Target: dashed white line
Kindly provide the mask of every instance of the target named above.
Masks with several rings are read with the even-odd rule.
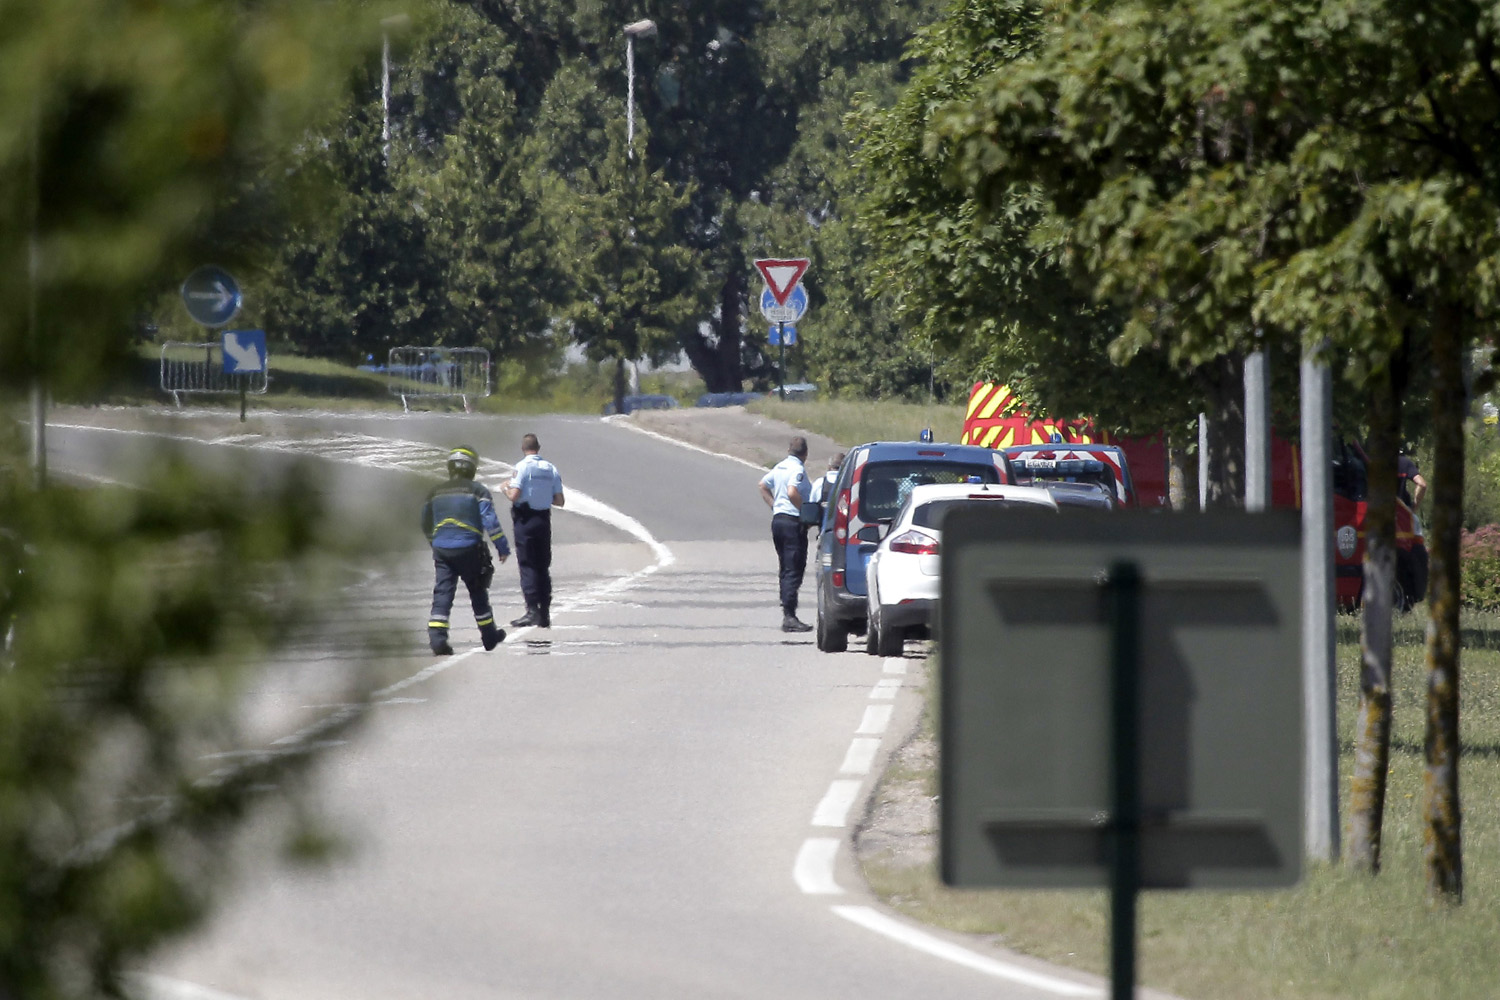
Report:
[[[902,685],[901,678],[886,678],[878,681],[871,693],[870,698],[878,700],[893,700]]]
[[[884,733],[892,718],[894,707],[890,705],[871,705],[866,708],[860,724],[855,735],[871,735],[878,736]]]
[[[885,658],[883,666],[884,672],[890,674],[907,674],[907,667],[904,659],[892,658]]]
[[[842,894],[844,890],[835,882],[834,867],[840,842],[837,838],[808,838],[801,846],[794,867],[794,881],[803,893],[811,895],[829,895]]]
[[[877,738],[855,737],[852,742],[840,767],[840,773],[864,775],[870,772],[881,741]]]
[[[1061,996],[1076,997],[1095,997],[1103,995],[1101,989],[1037,972],[976,953],[951,942],[903,923],[870,907],[862,906],[835,905],[830,909],[843,918],[912,948],[991,976]]]
[[[863,781],[856,779],[835,779],[816,808],[810,825],[821,827],[833,827],[837,828],[846,826],[848,814],[858,795]]]

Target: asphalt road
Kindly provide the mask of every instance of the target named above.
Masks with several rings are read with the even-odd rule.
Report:
[[[267,865],[255,836],[245,838],[246,873],[204,930],[160,958],[146,979],[156,997],[264,1000],[535,998],[1022,998],[1102,995],[1097,980],[990,952],[980,954],[886,915],[862,886],[847,843],[879,766],[920,709],[915,644],[903,660],[817,653],[811,636],[782,634],[767,516],[752,468],[588,418],[487,418],[459,416],[258,418],[247,425],[96,411],[49,432],[54,469],[123,480],[163,434],[201,439],[185,448],[193,460],[238,470],[247,485],[263,480],[294,453],[312,456],[332,494],[409,542],[355,592],[355,622],[409,624],[409,651],[395,656],[393,681],[354,740],[329,751],[317,777],[317,799],[353,847],[338,863],[317,870]],[[563,474],[571,505],[555,519],[557,595],[551,631],[524,631],[486,655],[459,602],[454,658],[434,662],[423,633],[432,569],[414,522],[421,492],[440,464],[441,452],[392,442],[472,443],[486,460],[516,461],[520,434],[531,429]],[[340,656],[336,632],[312,637],[269,674],[257,696],[257,729],[269,741],[327,710],[317,699]],[[503,619],[521,611],[513,562],[501,568],[491,596]],[[83,421],[127,425],[129,432],[84,429]],[[504,469],[486,463],[480,474],[497,486]],[[802,594],[811,617],[811,572]]]

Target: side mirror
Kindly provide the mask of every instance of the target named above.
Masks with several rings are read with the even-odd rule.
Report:
[[[879,544],[883,534],[881,527],[875,524],[870,524],[863,527],[857,532],[856,537],[859,541],[874,544]]]

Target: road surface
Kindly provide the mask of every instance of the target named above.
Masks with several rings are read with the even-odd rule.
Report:
[[[328,489],[365,513],[385,511],[392,532],[411,531],[410,543],[357,592],[355,621],[405,625],[410,648],[368,722],[348,744],[330,750],[316,777],[317,799],[353,847],[327,868],[260,867],[241,880],[203,931],[161,956],[146,979],[156,997],[264,1000],[467,1000],[471,998],[1019,998],[1102,995],[1099,980],[995,952],[980,954],[886,914],[861,884],[847,843],[879,766],[921,708],[919,649],[888,662],[856,652],[820,655],[810,636],[780,633],[774,554],[754,468],[591,418],[510,418],[447,415],[261,418],[244,427],[215,420],[163,419],[154,431],[136,417],[95,410],[82,417],[62,415],[48,434],[54,468],[103,479],[123,479],[160,434],[200,438],[185,453],[254,480],[299,454],[313,457]],[[471,443],[486,461],[480,475],[497,487],[524,431],[535,431],[564,478],[570,507],[556,516],[554,628],[514,634],[495,652],[483,653],[461,597],[454,614],[456,657],[435,661],[424,648],[431,565],[416,526],[416,506],[451,443]],[[256,694],[263,736],[317,719],[319,678],[341,654],[325,635],[292,652]],[[499,618],[522,612],[513,561],[501,567],[491,594]],[[89,429],[84,423],[128,424],[128,430]],[[802,596],[812,614],[811,573]],[[246,858],[263,861],[248,836]]]

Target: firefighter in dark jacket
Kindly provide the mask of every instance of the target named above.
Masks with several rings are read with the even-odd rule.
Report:
[[[487,590],[495,570],[484,539],[492,541],[502,564],[510,554],[510,546],[495,511],[491,492],[475,479],[478,458],[476,450],[462,446],[453,449],[446,460],[450,479],[432,490],[422,510],[422,528],[431,542],[436,573],[428,632],[430,647],[435,655],[450,655],[453,651],[449,641],[449,617],[460,578],[466,586],[485,650],[491,650],[505,638],[505,631],[496,625]]]

